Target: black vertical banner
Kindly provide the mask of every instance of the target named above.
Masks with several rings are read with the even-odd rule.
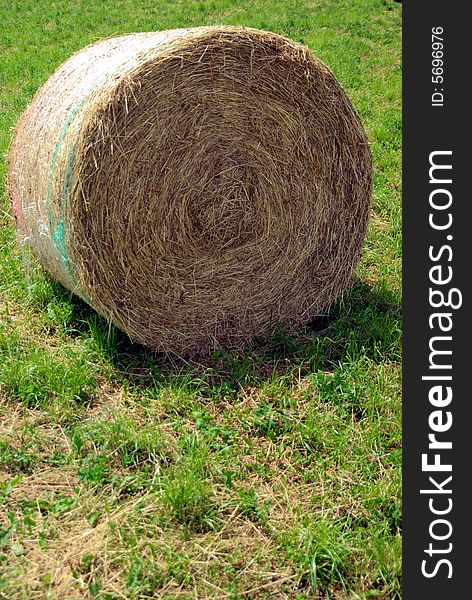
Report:
[[[404,488],[403,587],[405,600],[459,598],[472,597],[469,581],[471,573],[469,540],[472,536],[470,512],[472,473],[472,432],[470,380],[472,376],[472,357],[469,280],[472,276],[472,194],[465,184],[472,176],[470,72],[468,43],[472,37],[465,2],[404,2],[403,89],[403,107],[404,143],[403,150],[404,278]]]

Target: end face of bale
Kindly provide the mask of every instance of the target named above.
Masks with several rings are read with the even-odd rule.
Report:
[[[348,284],[360,256],[367,224],[372,182],[371,156],[365,132],[351,103],[331,72],[305,47],[269,32],[230,27],[214,27],[127,36],[101,42],[75,55],[59,69],[37,95],[20,124],[12,150],[10,192],[32,244],[50,272],[136,340],[156,349],[183,355],[201,355],[221,347],[239,349],[274,325],[295,328],[326,308]],[[24,143],[31,135],[38,136],[36,149]],[[54,127],[45,127],[46,118],[56,119]],[[38,165],[34,165],[34,152],[39,153]]]

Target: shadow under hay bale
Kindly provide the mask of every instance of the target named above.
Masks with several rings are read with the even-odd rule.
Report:
[[[62,65],[38,92],[17,127],[9,158],[9,191],[21,239],[27,241],[53,276],[138,342],[159,350],[187,356],[202,356],[220,348],[238,350],[277,324],[289,332],[323,311],[349,283],[360,255],[367,224],[372,181],[371,156],[366,135],[351,103],[331,72],[307,48],[273,33],[236,27],[206,27],[138,34],[104,40],[84,49]]]

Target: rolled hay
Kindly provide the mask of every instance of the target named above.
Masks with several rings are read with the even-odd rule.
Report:
[[[360,255],[367,224],[371,190],[371,156],[365,131],[347,96],[329,69],[305,47],[271,32],[237,27],[205,27],[150,33],[141,33],[103,40],[80,51],[59,67],[36,95],[17,126],[10,153],[8,187],[20,237],[30,245],[50,274],[135,340],[155,349],[189,356],[205,354],[221,347],[237,350],[275,325],[291,331],[327,308],[350,281]]]

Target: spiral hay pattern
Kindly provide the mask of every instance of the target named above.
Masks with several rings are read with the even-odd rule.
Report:
[[[366,135],[349,99],[331,72],[307,48],[270,32],[234,27],[206,27],[153,33],[144,33],[103,40],[79,52],[62,65],[38,92],[16,129],[9,160],[9,191],[21,238],[29,243],[48,271],[135,340],[158,350],[190,356],[201,355],[221,347],[239,349],[274,325],[292,329],[324,310],[348,284],[360,255],[367,224],[371,189],[371,156]]]

